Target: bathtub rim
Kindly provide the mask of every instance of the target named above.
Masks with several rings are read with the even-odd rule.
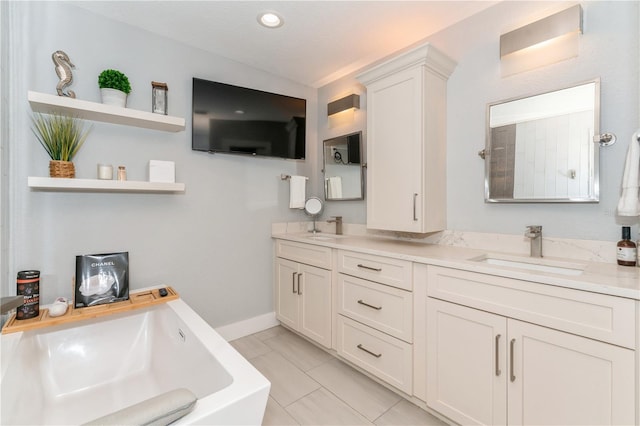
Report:
[[[197,338],[207,351],[209,351],[232,378],[232,384],[213,393],[198,399],[194,409],[184,417],[178,420],[175,424],[188,424],[194,422],[202,422],[227,408],[241,403],[244,399],[257,401],[260,406],[254,407],[264,414],[271,384],[258,370],[241,355],[207,323],[182,299],[178,298],[159,305],[154,305],[141,309],[137,313],[161,308],[165,306],[175,313],[186,325],[193,336]],[[19,356],[17,349],[26,331],[0,335],[0,344],[1,357],[0,370],[0,385],[4,380],[5,376],[15,356]],[[60,327],[70,328],[70,324],[59,325],[28,331],[28,333],[45,333]],[[123,312],[113,314],[118,318],[135,312]],[[108,320],[108,317],[103,317],[99,320]],[[78,326],[87,323],[79,322]]]

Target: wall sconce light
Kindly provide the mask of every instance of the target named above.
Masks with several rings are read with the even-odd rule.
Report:
[[[327,112],[328,116],[344,111],[351,109],[360,109],[360,96],[356,94],[352,94],[347,96],[329,103],[327,107]]]
[[[535,68],[578,56],[578,37],[582,32],[582,5],[576,5],[517,29],[501,35],[500,40],[500,54],[503,76]]]

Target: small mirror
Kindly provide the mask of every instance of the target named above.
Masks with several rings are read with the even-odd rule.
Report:
[[[312,217],[313,223],[313,229],[309,231],[314,233],[319,232],[316,226],[316,220],[318,216],[322,213],[323,209],[323,204],[321,200],[317,197],[311,197],[306,200],[304,207],[304,210],[307,215]]]
[[[600,99],[599,78],[587,83],[543,94],[489,104],[487,110],[487,143],[484,151],[485,165],[485,201],[492,202],[599,202],[599,144],[594,142],[594,135],[599,135],[599,105]]]
[[[320,199],[316,197],[311,197],[306,200],[304,209],[306,214],[310,216],[316,216],[320,215],[323,209],[322,203]]]
[[[360,200],[364,199],[364,191],[363,174],[361,161],[362,143],[362,132],[358,132],[349,134],[326,140],[323,143],[323,167],[325,186],[325,198],[327,201],[350,200]]]

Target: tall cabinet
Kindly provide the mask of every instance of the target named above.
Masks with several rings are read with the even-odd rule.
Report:
[[[367,87],[367,228],[423,233],[443,230],[446,226],[446,87],[448,78],[455,68],[456,63],[428,43],[387,61],[357,76],[358,80]]]

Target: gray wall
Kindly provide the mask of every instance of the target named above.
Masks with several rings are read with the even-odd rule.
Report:
[[[564,238],[616,241],[620,238],[620,225],[625,220],[615,217],[625,156],[631,136],[639,126],[638,94],[639,82],[638,71],[639,51],[638,2],[583,2],[584,33],[581,37],[579,57],[504,78],[500,76],[499,35],[545,15],[547,10],[557,10],[561,2],[502,2],[426,39],[459,63],[448,82],[447,117],[447,160],[448,230],[521,234],[527,224],[543,224],[545,235]],[[484,162],[476,155],[485,145],[485,109],[487,103],[518,96],[560,88],[596,77],[601,77],[601,130],[616,133],[619,141],[611,147],[602,149],[600,160],[600,204],[484,204]],[[352,75],[321,88],[318,95],[320,109],[339,94],[351,90],[363,90]],[[366,223],[365,202],[338,203],[332,202],[326,210],[332,214],[343,214],[353,222]],[[331,128],[321,114],[319,121],[319,140],[340,134],[342,129]],[[344,129],[344,133],[367,128],[363,119]],[[637,225],[637,218],[626,223]],[[359,114],[366,115],[364,108]]]
[[[316,90],[101,17],[62,2],[11,2],[4,8],[12,28],[3,30],[3,43],[9,43],[11,72],[2,76],[11,86],[11,97],[5,102],[11,112],[2,125],[10,128],[8,137],[3,139],[3,151],[11,163],[4,180],[10,188],[1,195],[10,212],[10,233],[2,236],[9,241],[8,264],[4,272],[2,294],[15,294],[15,275],[18,270],[34,268],[42,271],[41,303],[51,303],[56,296],[70,296],[76,254],[129,251],[131,288],[162,284],[172,285],[214,327],[273,311],[271,222],[305,220],[303,213],[288,210],[288,187],[279,174],[309,174],[309,162],[209,154],[191,151],[191,79],[195,76],[308,99],[308,145],[316,147]],[[176,161],[176,181],[186,183],[185,195],[47,193],[28,190],[27,176],[48,176],[48,157],[29,129],[31,112],[26,96],[28,90],[55,94],[57,80],[50,54],[59,49],[67,52],[76,66],[73,88],[78,98],[100,102],[96,76],[105,68],[117,68],[129,76],[133,89],[128,102],[129,108],[150,111],[152,80],[167,82],[169,89],[169,114],[186,118],[187,130],[176,134],[95,122],[91,135],[75,159],[77,177],[95,178],[97,162],[126,166],[129,180],[146,180],[146,166],[149,159]]]

